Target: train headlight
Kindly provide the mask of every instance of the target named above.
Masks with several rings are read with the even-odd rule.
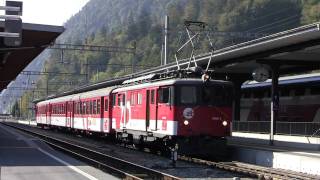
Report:
[[[188,120],[184,120],[184,125],[187,125],[185,126],[189,125],[189,121]]]
[[[206,74],[203,74],[201,77],[202,81],[205,82],[209,80],[210,79],[210,75]]]
[[[228,124],[228,122],[227,121],[223,121],[222,124],[223,126],[227,126]]]

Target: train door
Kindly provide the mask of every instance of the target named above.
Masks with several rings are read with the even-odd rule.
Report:
[[[152,131],[156,131],[157,129],[157,117],[158,111],[157,100],[156,96],[157,98],[156,91],[157,93],[156,89],[152,89],[150,90],[149,91],[149,95],[148,100],[149,98],[148,102],[149,101],[148,105],[149,107],[148,106],[149,112],[149,129]]]
[[[71,127],[71,124],[74,124],[72,123],[73,121],[73,114],[74,116],[73,112],[74,108],[73,107],[73,102],[71,101],[72,102],[68,102],[67,105],[67,122],[66,126],[69,127]]]
[[[149,129],[150,123],[150,90],[146,90],[146,119],[145,123],[146,127],[146,131],[150,130]]]
[[[50,104],[48,104],[45,106],[46,118],[46,124],[48,124],[49,126],[50,122],[50,116],[51,118],[50,111]]]
[[[128,109],[126,101],[126,93],[122,94],[121,93],[121,98],[118,100],[120,100],[119,104],[120,102],[121,111],[121,115],[123,122],[123,128],[126,128],[126,126],[128,122],[128,118],[129,112],[128,114]]]

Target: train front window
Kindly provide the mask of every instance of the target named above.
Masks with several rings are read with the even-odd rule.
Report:
[[[182,86],[180,89],[180,102],[183,104],[195,104],[197,101],[197,87],[189,86]]]
[[[207,86],[202,85],[188,86],[180,86],[178,89],[178,97],[177,97],[179,106],[180,105],[200,105],[221,106],[230,106],[232,103],[232,90],[231,86],[221,85],[220,84],[214,85],[215,84]]]
[[[217,86],[210,87],[210,102],[207,103],[216,106],[230,106],[232,105],[232,101],[233,95],[232,89],[230,86],[220,85],[215,85]],[[207,104],[204,100],[202,101]],[[203,90],[202,93],[204,92]]]

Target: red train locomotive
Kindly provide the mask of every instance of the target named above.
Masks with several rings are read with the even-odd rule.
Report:
[[[200,79],[186,78],[161,79],[145,81],[141,83],[136,82],[142,79],[126,80],[121,86],[114,86],[53,98],[38,102],[36,105],[36,119],[38,126],[58,127],[93,133],[100,133],[105,135],[112,136],[127,143],[133,143],[142,147],[151,146],[158,150],[163,150],[170,144],[179,144],[179,149],[184,152],[199,151],[201,145],[208,149],[208,143],[204,143],[203,139],[209,140],[216,139],[213,144],[214,148],[219,149],[217,145],[222,146],[223,137],[230,135],[230,125],[232,117],[232,101],[233,87],[231,83],[226,81],[212,80],[204,82]]]

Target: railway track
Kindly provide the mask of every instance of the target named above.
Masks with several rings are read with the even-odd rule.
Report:
[[[180,178],[172,176],[168,174],[138,165],[121,159],[106,155],[96,151],[68,142],[51,137],[38,133],[19,127],[5,123],[1,123],[7,126],[17,129],[28,134],[30,134],[39,138],[46,143],[53,147],[71,155],[94,166],[122,179],[135,180],[147,179],[164,180],[180,180]]]
[[[260,179],[264,179],[269,180],[273,179],[290,180],[294,179],[295,180],[316,180],[320,179],[320,176],[297,172],[288,170],[278,169],[266,167],[259,166],[245,163],[233,161],[234,162],[216,162],[184,156],[179,156],[179,159],[182,160],[199,164],[207,165],[213,167],[222,169],[243,174]]]
[[[178,158],[183,161],[190,162],[202,165],[210,166],[211,167],[225,170],[246,175],[254,178],[271,180],[272,179],[286,179],[307,180],[320,179],[320,176],[286,170],[259,166],[240,162],[215,162],[191,157],[183,156],[179,156]],[[143,174],[142,173],[140,178],[145,179],[178,179],[178,178],[168,175],[168,177],[155,176],[151,176],[151,178]],[[8,125],[15,128],[18,128],[23,131],[34,134],[42,136],[45,136],[38,133],[35,133],[29,130],[25,130],[24,128],[14,127],[16,126]],[[92,150],[86,149],[90,152]],[[76,145],[74,146],[78,146],[80,145]],[[102,153],[97,152],[100,154]],[[57,140],[60,141],[62,140]]]

